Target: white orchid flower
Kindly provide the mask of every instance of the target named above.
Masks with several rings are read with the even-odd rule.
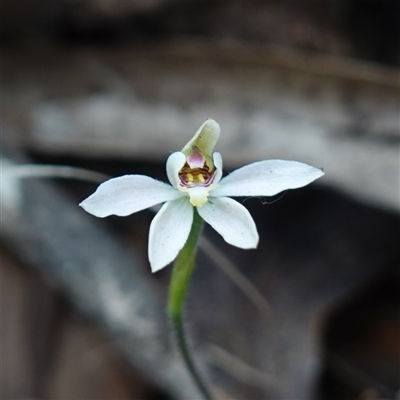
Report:
[[[319,169],[296,161],[270,160],[252,163],[234,171],[222,179],[222,158],[219,152],[212,153],[220,134],[220,126],[216,121],[209,119],[204,122],[190,141],[180,151],[172,153],[167,160],[166,168],[170,185],[144,175],[127,175],[111,179],[101,184],[95,192],[80,204],[87,212],[101,218],[111,215],[126,216],[158,204],[164,203],[150,225],[148,253],[152,273],[162,269],[175,259],[187,240],[192,225],[194,208],[196,207],[199,215],[219,233],[227,243],[243,249],[257,248],[259,238],[255,223],[247,209],[241,204],[229,197],[272,196],[284,190],[302,187],[325,174]]]

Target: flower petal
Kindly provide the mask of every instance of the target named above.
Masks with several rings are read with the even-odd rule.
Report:
[[[187,157],[192,150],[195,146],[199,151],[205,155],[211,155],[216,144],[219,138],[220,132],[220,126],[215,120],[211,119],[207,119],[200,127],[190,141],[183,147],[182,151]]]
[[[173,187],[177,188],[180,181],[179,176],[179,172],[185,164],[186,162],[186,156],[181,152],[174,152],[168,157],[166,165],[167,175],[170,182]]]
[[[154,218],[150,226],[149,239],[148,255],[151,267],[153,273],[163,268],[175,259],[179,252],[183,247],[189,235],[191,229],[193,218],[193,208],[186,196],[183,198],[169,202],[163,205],[161,209]]]
[[[156,180],[147,176],[139,175],[127,175],[111,179],[101,184],[94,193],[82,202],[80,204],[87,212],[101,218],[111,215],[126,216],[163,202],[179,198],[183,194],[171,186],[165,183]]]
[[[271,196],[288,189],[292,189],[302,187],[310,183],[325,174],[319,169],[297,161],[274,160],[268,160],[253,163],[245,166],[234,171],[227,176],[221,179],[218,187],[210,193],[210,196]]]
[[[190,188],[187,189],[187,192],[190,198],[190,203],[194,206],[201,207],[207,202],[209,194],[209,191],[207,187],[197,186],[196,187]]]
[[[219,233],[220,233],[227,243],[245,249],[256,248],[258,243],[259,238],[254,221],[247,209],[235,200],[225,197],[220,198],[212,198],[202,207],[198,207],[197,210],[202,218],[214,228]]]
[[[221,154],[219,152],[215,152],[213,155],[213,160],[214,166],[216,170],[215,174],[216,174],[214,179],[213,181],[213,185],[215,185],[217,187],[220,180],[222,176],[223,170],[223,163]]]

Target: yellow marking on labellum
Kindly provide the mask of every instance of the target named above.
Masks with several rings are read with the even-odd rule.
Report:
[[[193,174],[189,173],[187,173],[186,176],[188,183],[193,183],[194,179]]]

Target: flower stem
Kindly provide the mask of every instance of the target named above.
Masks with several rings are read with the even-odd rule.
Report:
[[[211,393],[203,381],[193,361],[186,339],[183,324],[183,317],[184,303],[188,289],[188,285],[195,266],[196,251],[198,242],[200,237],[203,225],[203,220],[199,215],[196,208],[194,208],[194,217],[191,230],[187,241],[185,245],[179,253],[174,265],[169,289],[168,308],[168,312],[172,322],[174,332],[177,342],[177,344],[187,368],[203,397],[207,400],[213,400]]]

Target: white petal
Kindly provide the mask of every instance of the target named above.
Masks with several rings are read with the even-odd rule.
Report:
[[[197,210],[202,218],[213,227],[216,231],[222,235],[226,242],[235,246],[245,249],[256,248],[258,243],[259,238],[254,221],[247,209],[235,200],[225,197],[220,198],[212,198],[202,207],[198,207]]]
[[[207,119],[200,127],[190,141],[183,147],[182,152],[188,155],[194,146],[198,148],[203,154],[211,155],[216,144],[219,138],[220,132],[220,126],[215,120],[211,119]]]
[[[234,171],[227,176],[221,179],[218,187],[209,194],[213,196],[271,196],[288,189],[292,189],[302,187],[310,183],[325,174],[319,169],[297,161],[273,160],[268,160],[253,163],[245,166]]]
[[[127,175],[111,179],[101,184],[94,193],[82,202],[80,204],[87,212],[101,218],[111,215],[126,216],[157,204],[176,199],[183,195],[182,193],[166,183],[161,182],[147,176],[139,175]]]
[[[166,165],[167,175],[171,185],[177,188],[179,183],[179,172],[185,164],[186,160],[186,156],[181,152],[174,152],[168,157]]]
[[[223,163],[221,154],[217,152],[216,151],[213,155],[213,160],[214,166],[216,169],[216,175],[213,182],[213,185],[218,186],[218,184],[222,176],[223,170]]]
[[[176,258],[179,252],[185,244],[190,232],[193,220],[193,206],[189,203],[188,196],[180,199],[166,203],[156,215],[151,224],[149,234],[149,242],[148,255],[151,267],[153,273],[165,267]]]

